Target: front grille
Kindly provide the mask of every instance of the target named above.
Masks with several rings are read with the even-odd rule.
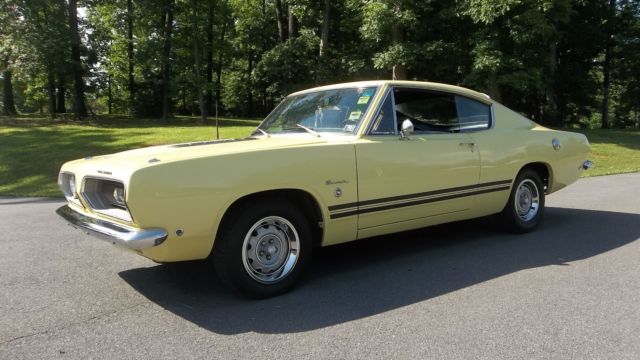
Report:
[[[85,178],[82,191],[82,195],[91,209],[98,213],[113,217],[130,222],[132,219],[124,201],[124,185],[120,182],[111,180],[94,178]]]

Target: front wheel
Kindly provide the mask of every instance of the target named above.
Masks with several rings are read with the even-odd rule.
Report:
[[[268,201],[254,205],[248,205],[236,213],[233,221],[216,242],[212,258],[217,272],[221,278],[245,295],[256,298],[263,298],[281,294],[293,286],[300,276],[311,256],[311,235],[308,222],[293,205],[280,202]]]
[[[500,215],[510,231],[517,233],[525,233],[534,230],[538,225],[542,219],[544,213],[545,199],[545,195],[542,181],[539,175],[534,171],[530,169],[526,169],[519,174],[514,183],[508,202]]]

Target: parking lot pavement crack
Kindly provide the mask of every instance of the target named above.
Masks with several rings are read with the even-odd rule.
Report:
[[[42,331],[30,334],[27,334],[12,338],[8,340],[1,342],[0,341],[0,346],[6,345],[19,340],[31,337],[42,335],[49,333],[50,330],[45,330],[43,331]]]
[[[85,324],[98,320],[109,317],[118,313],[130,310],[143,305],[147,304],[147,302],[140,302],[129,306],[125,307],[95,315],[83,320],[69,323],[59,326],[29,334],[22,335],[0,342],[0,346],[4,346],[17,341],[20,340],[50,333],[52,333],[70,328],[74,326]]]

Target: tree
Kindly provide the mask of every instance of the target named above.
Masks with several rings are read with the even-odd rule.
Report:
[[[283,9],[283,5],[281,0],[275,0],[275,15],[277,23],[278,29],[279,39],[282,44],[287,40],[287,27],[285,24],[285,19]]]
[[[328,46],[329,42],[329,30],[330,16],[331,4],[330,0],[324,0],[324,9],[323,16],[321,33],[319,49],[319,53],[320,57],[326,56],[326,50]]]
[[[126,0],[126,11],[127,33],[127,54],[128,76],[128,87],[129,95],[130,107],[132,107],[135,100],[135,90],[134,67],[134,51],[133,28],[133,19],[134,15],[133,4],[132,0]]]
[[[163,43],[162,62],[162,120],[165,121],[168,119],[170,108],[170,95],[171,61],[172,32],[174,23],[174,0],[169,0],[164,3],[162,21],[163,21],[162,32]]]
[[[1,20],[0,71],[14,99],[16,109],[47,109],[52,116],[69,108],[66,95],[72,95],[75,112],[84,98],[85,106],[99,112],[130,113],[135,116],[167,119],[173,114],[208,116],[215,111],[228,116],[263,116],[289,92],[322,84],[355,80],[395,78],[453,83],[480,90],[540,123],[562,126],[570,123],[585,126],[604,125],[628,127],[640,120],[637,98],[640,93],[639,0],[584,1],[558,0],[464,0],[452,2],[403,0],[274,0],[249,1],[233,0],[105,0],[101,1],[29,0],[5,0],[0,7],[2,20],[12,11],[14,22]],[[78,18],[78,5],[88,14]]]
[[[70,36],[71,48],[71,60],[74,83],[74,112],[77,118],[81,119],[87,117],[87,110],[85,102],[85,98],[84,87],[85,87],[80,53],[81,41],[78,27],[77,10],[77,0],[68,0],[68,12]]]
[[[5,115],[16,115],[17,113],[14,100],[12,80],[12,71],[7,67],[3,72],[3,111]]]
[[[23,55],[32,54],[32,62],[24,67],[34,71],[44,72],[44,76],[32,76],[32,78],[45,81],[37,81],[31,84],[37,88],[31,88],[31,93],[35,94],[41,90],[47,94],[48,100],[48,108],[51,118],[55,117],[56,109],[56,74],[63,72],[68,65],[69,57],[59,55],[68,51],[71,37],[69,32],[67,10],[63,0],[48,1],[42,0],[16,1],[16,8],[23,20],[23,29],[24,43],[30,45],[24,47]]]
[[[214,53],[214,17],[216,4],[216,0],[209,0],[207,4],[207,11],[206,34],[207,38],[206,49],[206,91],[205,108],[207,114],[213,114],[213,106],[212,102],[213,98],[213,83],[214,63],[213,59]]]
[[[2,69],[3,93],[3,113],[6,115],[17,115],[14,97],[13,82],[13,71],[12,67],[15,56],[17,38],[16,33],[19,32],[19,25],[18,14],[16,10],[15,4],[8,2],[0,6],[0,23],[4,24],[0,32],[0,69]]]
[[[191,0],[192,14],[193,17],[192,22],[192,34],[194,65],[194,74],[199,106],[201,121],[203,124],[206,120],[207,116],[207,111],[202,90],[200,57],[199,44],[199,39],[198,32],[199,34],[198,17],[198,0]]]
[[[609,111],[609,100],[611,80],[610,82],[611,63],[613,56],[614,38],[617,8],[616,0],[609,0],[608,3],[605,31],[604,60],[602,68],[603,76],[603,95],[601,120],[602,122],[601,127],[605,129],[610,128]]]

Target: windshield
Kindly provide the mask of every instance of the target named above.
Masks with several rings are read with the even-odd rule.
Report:
[[[265,132],[271,134],[294,132],[306,132],[320,137],[320,133],[326,132],[342,134],[353,134],[364,116],[377,89],[376,87],[362,87],[360,88],[345,88],[319,91],[286,97],[275,109],[258,127],[257,133]]]

